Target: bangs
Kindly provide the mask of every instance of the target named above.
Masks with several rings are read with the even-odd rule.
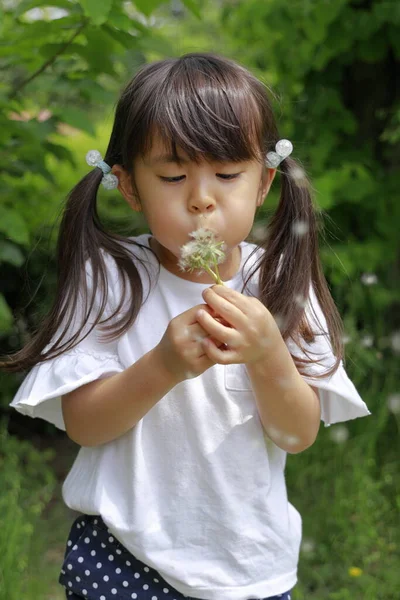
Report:
[[[142,112],[140,154],[146,154],[151,150],[152,134],[157,133],[168,151],[178,162],[177,147],[181,148],[192,161],[208,160],[237,162],[248,160],[261,160],[264,154],[263,139],[263,117],[260,113],[260,102],[254,95],[260,94],[260,90],[254,89],[254,85],[245,69],[225,61],[221,65],[217,59],[188,55],[177,61],[172,61],[169,69],[162,80],[152,91],[152,100]]]

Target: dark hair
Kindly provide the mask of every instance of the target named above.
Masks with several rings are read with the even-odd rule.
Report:
[[[157,132],[176,157],[178,146],[195,162],[203,158],[222,161],[263,160],[267,152],[275,149],[279,136],[266,86],[242,66],[228,59],[209,53],[191,53],[183,56],[159,61],[143,66],[126,86],[118,102],[111,136],[104,159],[110,166],[121,164],[132,177],[134,159],[150,150],[153,131]],[[132,326],[143,303],[143,286],[128,245],[136,242],[103,229],[97,213],[97,192],[103,175],[100,168],[94,168],[72,189],[67,199],[60,227],[57,245],[58,267],[58,281],[54,304],[38,330],[24,348],[0,362],[0,367],[9,372],[20,371],[57,356],[74,347],[92,309],[97,289],[101,291],[100,309],[88,334],[98,323],[106,341],[114,340]],[[260,279],[260,300],[272,314],[281,316],[281,336],[286,340],[289,336],[297,343],[314,341],[313,333],[305,315],[304,305],[295,300],[299,297],[308,298],[311,281],[326,320],[336,361],[332,368],[321,376],[334,373],[343,357],[342,321],[331,295],[323,273],[318,250],[318,223],[306,175],[292,158],[286,158],[280,165],[281,193],[277,209],[265,231],[265,240],[257,245],[265,250],[246,282],[258,270]],[[104,252],[114,260],[123,284],[123,298],[109,319],[101,321],[107,302],[107,271],[104,259]],[[72,337],[69,328],[80,295],[83,291],[86,308],[88,292],[85,273],[88,260],[91,266],[93,281],[90,305],[78,331]],[[131,289],[129,310],[113,325],[102,325],[121,312],[128,280]],[[307,235],[298,235],[293,226],[304,221],[308,227]],[[65,327],[50,348],[43,352],[63,323]],[[292,355],[300,372],[302,364],[316,361],[301,360]]]

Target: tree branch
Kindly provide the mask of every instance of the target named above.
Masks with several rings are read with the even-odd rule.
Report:
[[[55,62],[58,56],[60,56],[68,47],[81,32],[86,25],[88,24],[89,20],[87,17],[80,25],[71,38],[49,59],[36,71],[30,76],[24,80],[12,90],[8,97],[11,101],[25,86],[38,76],[46,69]]]

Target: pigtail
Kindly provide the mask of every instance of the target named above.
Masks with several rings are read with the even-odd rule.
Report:
[[[143,288],[140,276],[128,249],[123,247],[120,242],[137,245],[133,241],[105,231],[100,221],[97,211],[97,193],[103,174],[100,168],[95,168],[89,173],[72,189],[67,198],[59,230],[56,250],[57,256],[57,284],[54,303],[37,330],[23,349],[11,355],[3,356],[0,362],[0,368],[9,372],[16,372],[30,369],[37,364],[49,359],[57,357],[71,349],[88,336],[96,325],[100,324],[99,330],[105,330],[104,341],[115,339],[133,323],[140,309],[143,298]],[[114,259],[120,275],[123,287],[120,303],[112,315],[103,321],[101,319],[108,301],[108,291],[107,270],[104,260],[104,251]],[[126,279],[124,275],[128,276],[131,288],[130,301],[130,310],[114,325],[102,325],[115,317],[121,310],[126,290]],[[72,322],[78,306],[83,306],[83,318],[74,334],[67,337]],[[95,299],[100,308],[89,331],[82,338],[80,335],[89,318],[93,319],[92,314]],[[88,286],[87,274],[88,265],[92,280]],[[88,299],[88,288],[93,291]],[[51,347],[47,348],[51,341]]]
[[[266,240],[257,244],[265,251],[260,254],[260,259],[248,277],[246,283],[259,269],[259,299],[275,317],[284,340],[290,337],[311,360],[302,359],[291,355],[302,376],[306,374],[301,369],[301,365],[320,362],[318,358],[304,348],[302,342],[311,343],[315,340],[314,332],[305,315],[305,302],[309,295],[311,282],[322,311],[325,317],[336,362],[329,371],[314,377],[325,377],[335,372],[343,358],[343,324],[339,313],[330,293],[320,260],[318,240],[319,224],[311,196],[309,183],[304,172],[292,158],[287,158],[280,163],[281,195],[276,211],[268,224]],[[324,325],[318,322],[317,315],[314,315],[321,330],[325,329]]]

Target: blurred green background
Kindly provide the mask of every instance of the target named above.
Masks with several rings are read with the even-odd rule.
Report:
[[[322,429],[315,444],[303,454],[288,456],[287,479],[290,500],[303,515],[303,533],[298,582],[292,600],[400,600],[400,486],[399,482],[400,356],[400,2],[396,0],[151,0],[52,0],[48,2],[0,0],[0,333],[2,354],[18,350],[29,338],[52,303],[56,275],[55,248],[57,229],[66,194],[88,170],[84,156],[89,149],[106,150],[119,90],[143,62],[203,49],[224,54],[246,65],[271,89],[281,136],[294,141],[294,154],[312,179],[315,202],[323,218],[320,246],[325,275],[345,324],[346,370],[372,412],[370,417]],[[24,417],[8,407],[24,375],[0,374],[0,600],[61,600],[65,596],[57,581],[67,536],[74,516],[62,503],[60,486],[79,448],[51,424]],[[99,212],[106,227],[132,236],[146,229],[116,191],[106,192],[100,186]],[[279,185],[274,186],[259,218],[264,221],[274,212]]]

